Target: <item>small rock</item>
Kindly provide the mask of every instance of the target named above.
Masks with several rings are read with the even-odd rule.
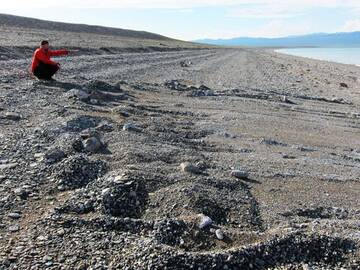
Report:
[[[215,234],[217,238],[217,239],[222,240],[224,239],[224,235],[222,231],[223,230],[217,229],[215,232]]]
[[[59,229],[57,232],[58,236],[62,236],[65,235],[65,230],[63,229]]]
[[[18,164],[19,163],[9,163],[7,164],[0,164],[0,170],[9,169],[15,168]]]
[[[14,226],[11,226],[7,229],[11,232],[16,232],[20,230],[20,227],[17,225],[12,225]]]
[[[102,147],[102,143],[101,142],[98,138],[94,137],[91,137],[83,141],[83,146],[86,152],[96,153]]]
[[[66,97],[71,98],[77,98],[81,100],[88,100],[90,96],[88,93],[82,90],[76,89],[73,89],[69,90],[66,94],[65,93]]]
[[[231,172],[231,176],[235,177],[239,179],[248,179],[249,175],[250,174],[246,171],[242,170],[232,170]]]
[[[180,167],[182,171],[188,173],[199,174],[201,172],[199,168],[195,165],[192,164],[188,162],[185,162],[180,164]]]
[[[287,96],[283,95],[281,98],[281,101],[285,103],[292,104],[294,104],[294,102],[290,101]]]
[[[130,123],[128,123],[124,125],[123,128],[124,131],[140,131],[140,128],[135,125],[136,124]]]
[[[191,67],[189,66],[193,63],[190,61],[181,61],[180,64],[181,67]]]
[[[2,117],[8,120],[18,121],[19,120],[22,118],[20,114],[13,112],[8,112]]]
[[[43,258],[43,261],[46,262],[52,261],[52,257],[51,257],[47,255],[46,254]]]
[[[94,105],[99,105],[100,104],[99,100],[95,99],[90,99],[90,103]]]
[[[43,153],[35,153],[34,156],[34,158],[42,158],[46,155]]]
[[[122,183],[126,178],[125,176],[127,175],[123,174],[121,175],[115,176],[113,180],[114,183],[117,184]]]
[[[348,85],[347,84],[342,82],[341,84],[340,82],[340,86],[346,88],[348,88]]]
[[[59,149],[51,149],[45,153],[45,158],[48,163],[52,163],[60,161],[66,156],[64,152],[65,151],[63,151]]]
[[[103,189],[101,193],[102,195],[103,196],[104,196],[108,193],[110,192],[110,188],[106,188],[104,189]]]
[[[99,124],[99,125],[95,127],[96,131],[110,132],[114,130],[113,125],[110,123],[103,122]]]
[[[27,199],[30,193],[29,191],[22,187],[18,188],[17,187],[14,191],[15,195],[19,196],[20,198],[25,200],[26,199]]]
[[[201,215],[201,219],[199,224],[199,228],[202,229],[207,227],[211,225],[213,222],[211,218],[207,216],[203,215]]]
[[[37,240],[40,241],[45,241],[49,238],[48,237],[40,235],[40,236],[37,237]]]
[[[21,218],[21,214],[12,212],[13,213],[9,213],[8,216],[8,217],[13,219],[17,219]]]
[[[216,96],[215,92],[213,90],[207,89],[209,90],[205,89],[195,89],[197,90],[193,90],[189,95],[189,96],[194,97],[201,97],[212,96]],[[206,87],[205,85],[204,87]]]

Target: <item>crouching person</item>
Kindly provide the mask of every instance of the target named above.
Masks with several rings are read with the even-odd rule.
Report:
[[[50,50],[48,41],[45,40],[41,42],[41,46],[34,52],[31,68],[33,75],[39,79],[44,80],[52,80],[52,76],[60,69],[60,63],[51,60],[51,56],[60,56],[69,54],[69,50]]]

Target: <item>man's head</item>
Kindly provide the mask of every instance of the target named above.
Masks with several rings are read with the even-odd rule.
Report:
[[[41,40],[41,48],[45,49],[46,50],[50,49],[49,48],[49,42],[47,40],[43,40],[42,42]]]

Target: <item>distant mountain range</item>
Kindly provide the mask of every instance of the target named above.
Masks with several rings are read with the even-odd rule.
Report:
[[[208,39],[196,40],[195,42],[214,45],[237,46],[266,47],[360,47],[360,31],[358,32],[334,33],[319,33],[306,35],[296,36],[291,36],[280,38],[259,38],[243,37],[228,39]]]

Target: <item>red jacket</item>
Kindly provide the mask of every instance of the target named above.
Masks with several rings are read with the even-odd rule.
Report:
[[[49,50],[45,51],[44,49],[40,48],[38,48],[34,53],[31,66],[32,71],[34,72],[34,71],[39,64],[41,62],[45,64],[56,65],[57,63],[53,61],[52,61],[50,57],[55,56],[67,55],[70,52],[67,50]]]

